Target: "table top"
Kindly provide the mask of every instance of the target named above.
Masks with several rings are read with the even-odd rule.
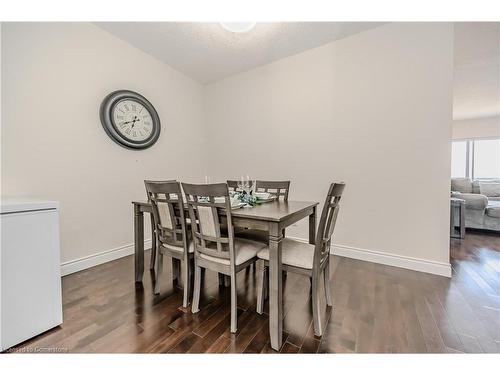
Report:
[[[258,219],[270,221],[281,221],[285,220],[289,217],[298,212],[312,208],[318,205],[318,202],[296,201],[275,201],[271,202],[263,203],[253,207],[245,208],[245,207],[232,211],[231,213],[233,217],[247,218],[252,219]]]
[[[231,211],[232,217],[236,217],[280,222],[284,220],[298,212],[312,208],[318,205],[320,202],[298,201],[292,201],[277,201],[262,203],[253,207],[244,207],[237,209]],[[150,205],[150,203],[146,201],[134,201],[133,204],[146,205]]]

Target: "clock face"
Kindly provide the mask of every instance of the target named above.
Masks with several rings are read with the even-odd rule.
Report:
[[[143,96],[135,92],[128,90],[121,90],[110,93],[101,103],[100,112],[100,117],[103,128],[109,137],[118,144],[126,148],[138,150],[150,147],[158,140],[161,128],[159,116],[152,104]]]
[[[146,108],[140,103],[136,101],[128,99],[125,99],[115,104],[113,108],[113,121],[118,132],[125,138],[133,142],[141,142],[151,137],[153,133],[153,123],[152,116]]]

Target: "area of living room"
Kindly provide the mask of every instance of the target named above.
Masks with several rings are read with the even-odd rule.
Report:
[[[485,287],[492,286],[490,277],[497,273],[489,259],[498,259],[500,248],[500,117],[498,100],[499,96],[500,70],[500,32],[498,24],[457,23],[455,27],[455,51],[454,96],[451,179],[451,258],[453,267],[464,267],[463,260],[471,272],[476,272],[478,276],[484,275]]]

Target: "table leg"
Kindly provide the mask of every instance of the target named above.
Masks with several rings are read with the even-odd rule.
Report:
[[[460,207],[460,238],[463,239],[465,238],[465,202],[461,202]]]
[[[309,243],[311,244],[315,244],[316,234],[316,207],[317,206],[313,207],[313,211],[309,216]]]
[[[454,206],[452,203],[450,206],[450,237],[455,237],[454,231],[455,233],[454,224]]]
[[[172,263],[172,277],[175,285],[180,285],[180,281],[181,279],[180,275],[181,271],[181,261],[178,259],[172,257],[171,261]]]
[[[270,228],[269,235],[269,319],[269,326],[271,346],[275,350],[280,350],[282,343],[283,320],[282,311],[283,307],[282,294],[282,234],[278,227],[278,225],[273,223]]]
[[[134,205],[134,225],[135,259],[135,282],[142,282],[144,267],[144,216],[140,209],[138,205]]]

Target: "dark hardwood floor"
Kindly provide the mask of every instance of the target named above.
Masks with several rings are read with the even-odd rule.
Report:
[[[377,264],[333,256],[332,278],[333,308],[322,307],[326,329],[322,338],[314,337],[309,296],[309,280],[291,273],[286,277],[284,285],[284,343],[281,353],[467,353],[500,353],[500,236],[474,233],[467,233],[465,240],[452,240],[451,247],[453,274],[452,279]],[[169,278],[171,267],[167,264],[160,296],[153,296],[152,274],[145,272],[143,285],[135,285],[133,281],[133,257],[129,256],[63,278],[64,324],[17,347],[22,350],[105,353],[271,353],[268,331],[268,316],[255,314],[256,292],[256,275],[253,269],[239,274],[238,285],[238,333],[229,333],[230,317],[228,288],[219,288],[217,276],[210,272],[206,272],[200,312],[194,315],[182,309],[182,294]]]

